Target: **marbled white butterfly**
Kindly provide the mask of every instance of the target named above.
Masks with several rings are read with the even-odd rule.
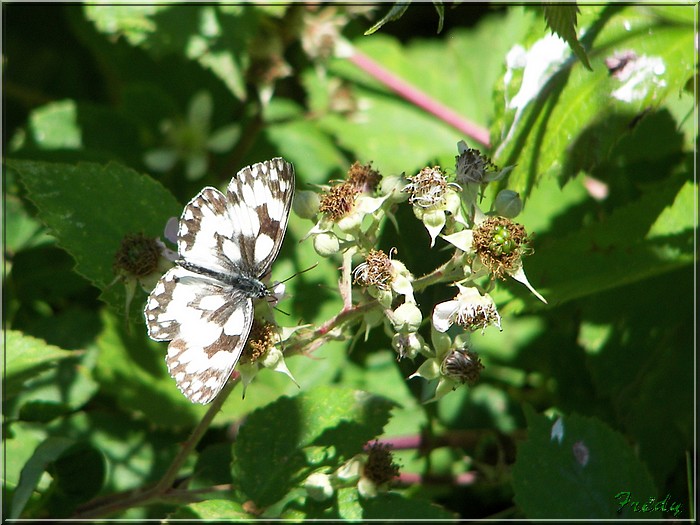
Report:
[[[253,299],[268,297],[271,293],[261,281],[268,273],[280,249],[286,229],[295,186],[293,165],[280,158],[243,168],[230,182],[225,195],[213,187],[205,187],[186,205],[180,218],[177,242],[179,256],[175,266],[162,276],[148,298],[144,312],[149,336],[156,341],[170,341],[166,358],[167,366],[179,389],[193,402],[207,404],[221,391],[233,370],[247,341],[253,321]]]

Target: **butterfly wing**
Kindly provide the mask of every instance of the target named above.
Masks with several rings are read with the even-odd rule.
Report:
[[[253,322],[253,309],[252,300],[234,288],[175,265],[162,277],[150,295],[146,305],[145,314],[149,336],[156,341],[170,341],[166,358],[168,370],[185,396],[193,402],[208,403],[220,392],[230,376],[243,350]]]
[[[229,203],[229,213],[237,229],[236,235],[241,257],[250,276],[260,278],[267,274],[280,249],[286,231],[290,209],[293,197],[295,180],[293,166],[281,158],[275,158],[269,161],[258,163],[240,170],[228,185],[227,196]]]
[[[170,270],[161,278],[149,297],[145,310],[149,336],[156,341],[170,341],[166,360],[170,373],[183,393],[194,402],[207,403],[217,395],[228,379],[243,350],[253,322],[253,307],[250,292],[220,280],[228,276],[237,276],[249,281],[257,280],[267,274],[280,249],[286,229],[294,190],[294,171],[292,165],[280,157],[242,169],[230,182],[225,195],[215,188],[205,187],[185,206],[179,222],[178,237],[178,252],[182,262]]]

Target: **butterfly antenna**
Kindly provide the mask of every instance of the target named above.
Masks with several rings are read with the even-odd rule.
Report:
[[[318,261],[308,268],[300,271],[294,274],[280,282],[280,284],[288,281],[297,276],[307,272],[317,267],[318,265]]]

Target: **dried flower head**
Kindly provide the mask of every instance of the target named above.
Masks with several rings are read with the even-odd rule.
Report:
[[[471,148],[465,148],[456,159],[456,179],[458,183],[463,184],[474,183],[479,184],[490,181],[489,175],[495,174],[499,173],[499,169],[491,160],[488,156],[482,154],[479,150]]]
[[[399,466],[393,462],[393,457],[391,453],[391,446],[387,444],[381,444],[376,442],[368,446],[368,457],[363,469],[363,476],[371,481],[376,485],[381,485],[389,482],[399,475]]]
[[[353,272],[354,278],[354,283],[363,286],[374,286],[381,290],[389,290],[393,278],[391,258],[381,250],[371,250],[364,262],[357,266]]]
[[[372,169],[371,162],[365,165],[362,165],[357,161],[352,164],[348,171],[347,180],[358,192],[367,193],[374,193],[382,178],[381,174],[376,170]]]
[[[441,365],[441,373],[450,379],[465,383],[471,386],[475,385],[479,380],[481,371],[484,367],[480,360],[477,353],[467,348],[457,348],[448,353]]]
[[[146,276],[156,271],[159,265],[159,260],[162,254],[163,246],[157,239],[148,237],[141,233],[135,234],[127,234],[122,240],[119,248],[115,254],[113,265],[113,270],[115,274],[126,274],[137,278]]]
[[[326,217],[335,223],[352,211],[357,193],[356,189],[350,182],[344,182],[331,187],[328,192],[321,196],[319,211]]]
[[[525,255],[529,255],[532,251],[528,244],[529,238],[523,226],[503,217],[489,217],[473,230],[473,248],[486,268],[492,273],[495,278],[505,279],[507,275],[514,273],[521,265],[521,258]]]

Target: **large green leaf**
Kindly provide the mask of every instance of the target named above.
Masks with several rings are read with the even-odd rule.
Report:
[[[605,160],[618,140],[633,129],[637,120],[644,112],[658,108],[667,100],[677,96],[693,73],[694,62],[693,31],[691,24],[670,24],[650,11],[635,6],[623,7],[616,6],[596,7],[588,6],[582,9],[581,29],[586,33],[583,40],[588,47],[593,72],[588,71],[580,62],[568,60],[566,44],[552,35],[539,38],[541,27],[537,22],[533,22],[529,47],[515,46],[508,54],[507,69],[495,98],[498,115],[492,127],[492,137],[496,138],[497,149],[495,159],[499,165],[518,165],[508,179],[509,188],[520,191],[525,198],[542,178],[556,177],[563,182],[576,175],[580,169],[590,170]],[[623,69],[609,71],[606,60],[623,60],[632,57]],[[692,99],[688,96],[687,107],[692,109]]]
[[[526,407],[526,415],[528,422],[528,439],[519,445],[517,460],[513,468],[513,484],[516,502],[524,511],[528,519],[603,519],[655,517],[660,518],[662,514],[634,512],[627,505],[618,512],[623,500],[618,494],[628,491],[634,500],[645,502],[659,496],[646,468],[637,458],[622,436],[596,419],[573,415],[560,418],[555,422],[535,413],[530,407]]]
[[[101,298],[119,312],[124,312],[125,290],[121,284],[110,285],[115,279],[113,268],[114,258],[125,236],[140,233],[153,238],[160,238],[168,218],[180,215],[181,207],[170,193],[158,181],[113,162],[103,166],[91,163],[67,164],[43,162],[8,160],[9,168],[16,171],[27,190],[27,195],[37,208],[39,217],[57,239],[59,244],[76,259],[76,270],[103,291]],[[132,308],[133,319],[141,319],[139,308]]]
[[[338,462],[341,458],[348,459],[355,454],[361,452],[364,444],[381,433],[388,420],[390,411],[394,403],[385,399],[362,392],[336,387],[320,387],[291,398],[282,398],[270,405],[251,414],[242,428],[234,446],[234,475],[242,491],[260,507],[269,506],[284,497],[288,491],[309,474],[311,467],[304,452],[305,447],[320,446],[325,448],[321,462]]]

